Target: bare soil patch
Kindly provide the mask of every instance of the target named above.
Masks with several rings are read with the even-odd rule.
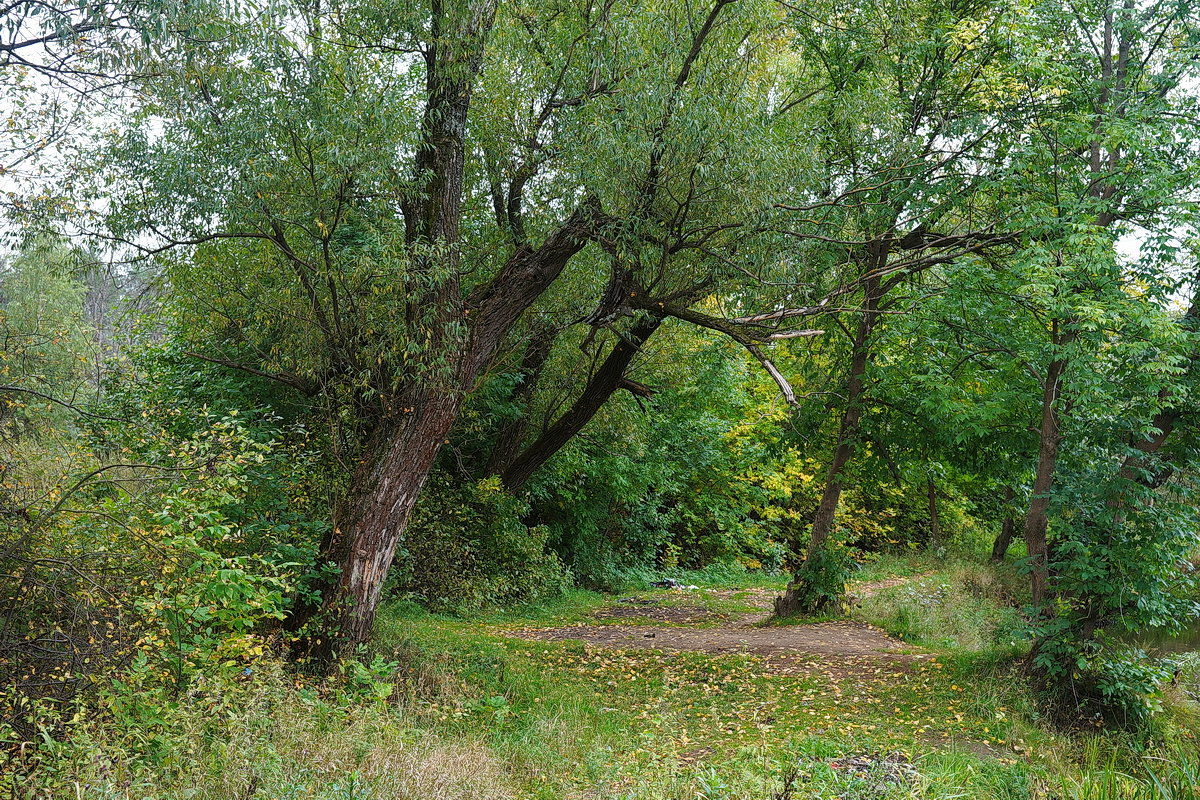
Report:
[[[724,620],[726,616],[700,606],[689,605],[673,606],[665,606],[650,602],[632,605],[618,605],[605,607],[594,612],[592,616],[599,620],[627,620],[638,621],[643,620],[684,625]]]
[[[824,676],[836,685],[848,680],[867,693],[873,685],[905,680],[919,662],[933,657],[871,625],[852,621],[834,621],[792,625],[766,625],[777,591],[769,588],[738,589],[709,591],[710,596],[739,601],[758,610],[739,614],[722,614],[700,606],[687,604],[665,605],[659,598],[636,596],[594,612],[593,617],[609,624],[574,624],[555,627],[510,629],[506,635],[534,641],[578,641],[606,649],[755,655],[764,673],[781,676]],[[990,745],[946,734],[931,734],[928,741],[933,748],[956,748],[984,758],[1002,758],[1006,753]],[[913,580],[924,575],[866,583],[856,587],[855,594],[861,597]],[[711,748],[702,748],[683,755],[684,762],[703,761],[711,754]],[[654,621],[653,625],[630,624],[643,620]],[[715,621],[719,624],[700,627]]]
[[[594,617],[610,624],[576,624],[546,628],[527,628],[508,631],[511,636],[538,641],[581,641],[596,646],[617,649],[648,649],[715,654],[746,654],[761,658],[763,671],[781,675],[798,675],[822,672],[833,678],[864,677],[905,670],[910,665],[931,656],[871,625],[846,620],[793,625],[766,625],[777,590],[757,587],[752,589],[718,590],[710,593],[723,599],[736,600],[759,610],[750,613],[723,615],[697,605],[663,605],[655,598],[635,597],[594,612]],[[859,585],[856,591],[861,597],[912,579],[899,578]],[[644,620],[661,624],[647,625],[625,624]],[[698,627],[716,621],[720,624]]]
[[[926,658],[903,642],[874,627],[854,622],[829,622],[789,626],[744,626],[735,623],[712,628],[695,628],[676,626],[641,627],[617,625],[577,625],[512,631],[513,635],[528,639],[554,641],[577,640],[598,646],[619,649],[649,649],[702,652],[712,654],[746,654],[762,657],[765,671],[786,674],[808,672],[815,668],[836,666],[838,672],[855,672],[880,663],[899,664]]]
[[[924,741],[935,749],[944,750],[955,750],[971,754],[983,759],[1013,759],[1021,754],[1010,752],[1001,747],[984,742],[969,739],[956,736],[951,733],[932,733],[924,737]]]

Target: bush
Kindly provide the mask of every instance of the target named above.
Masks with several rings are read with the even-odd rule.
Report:
[[[0,725],[11,745],[18,746],[68,714],[77,695],[112,682],[137,689],[153,710],[156,696],[178,694],[197,672],[235,671],[264,652],[265,635],[284,614],[288,596],[311,565],[255,551],[237,517],[251,492],[253,474],[267,463],[272,443],[256,441],[236,419],[212,419],[196,437],[174,443],[171,463],[98,467],[57,489],[64,500],[5,527],[0,546],[0,570],[19,577],[0,590],[0,672],[7,678],[0,694]]]
[[[499,606],[561,594],[571,585],[570,575],[553,552],[547,551],[545,528],[528,526],[521,521],[528,511],[526,504],[504,491],[496,477],[473,483],[458,483],[440,471],[431,476],[397,552],[390,579],[390,594],[417,599],[434,610],[464,612],[488,606]]]
[[[1056,722],[1065,727],[1108,724],[1123,727],[1138,727],[1163,708],[1161,689],[1172,673],[1162,660],[1148,658],[1145,651],[1115,641],[1102,633],[1091,639],[1080,639],[1070,620],[1060,617],[1039,622],[1034,629],[1038,638],[1031,658],[1040,684],[1043,705]]]
[[[789,591],[792,601],[787,609],[777,604],[777,612],[786,615],[794,609],[804,613],[821,612],[831,610],[838,611],[844,604],[847,579],[851,572],[853,563],[848,550],[842,543],[830,540],[822,548],[804,560],[796,569],[789,584]]]

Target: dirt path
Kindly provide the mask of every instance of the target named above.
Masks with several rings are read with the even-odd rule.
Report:
[[[702,594],[683,591],[626,597],[594,611],[590,622],[551,627],[507,629],[505,635],[536,641],[580,641],[589,646],[619,650],[659,651],[668,653],[745,654],[757,658],[757,670],[770,676],[824,679],[822,695],[835,703],[829,707],[839,725],[847,723],[846,710],[837,710],[844,701],[850,704],[850,715],[857,709],[888,708],[908,703],[904,715],[897,706],[894,726],[914,729],[923,749],[964,751],[983,759],[1010,758],[1012,754],[991,742],[966,736],[948,719],[943,727],[923,724],[910,699],[900,699],[904,692],[928,690],[930,674],[942,666],[933,655],[908,644],[871,625],[846,620],[794,625],[769,624],[772,603],[778,591],[767,588],[710,591]],[[853,596],[864,599],[889,588],[928,576],[924,574],[860,584],[852,589]],[[688,763],[707,760],[714,751],[711,746],[685,752],[681,759]]]
[[[713,593],[723,599],[735,599],[758,610],[732,615],[715,612],[698,605],[664,605],[654,598],[626,598],[622,603],[600,609],[592,616],[609,624],[577,624],[548,628],[526,628],[509,631],[510,635],[533,640],[553,641],[576,640],[602,647],[621,649],[653,649],[702,652],[712,654],[743,653],[762,657],[765,671],[783,674],[806,672],[817,667],[843,675],[899,667],[929,656],[876,628],[862,623],[838,621],[795,625],[767,625],[775,591],[765,589]],[[899,583],[894,579],[855,588],[860,597]],[[622,619],[644,624],[619,624]]]

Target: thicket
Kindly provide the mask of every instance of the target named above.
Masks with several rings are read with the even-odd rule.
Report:
[[[854,565],[875,555],[998,537],[993,556],[1016,558],[1028,584],[1017,598],[1032,680],[1061,720],[1144,721],[1169,676],[1162,664],[1118,642],[1135,630],[1177,631],[1195,621],[1197,301],[1195,76],[1200,27],[1193,4],[906,2],[894,6],[716,1],[710,6],[538,2],[521,8],[483,1],[442,4],[275,4],[251,14],[216,1],[172,9],[20,3],[0,53],[0,91],[14,100],[14,122],[0,140],[16,237],[0,277],[0,550],[4,737],[18,744],[46,738],[83,703],[99,702],[117,719],[147,721],[206,676],[234,679],[268,648],[292,654],[304,669],[358,674],[379,603],[407,599],[457,615],[552,596],[575,584],[608,589],[678,570],[783,570],[792,580],[775,607],[779,616],[840,609]],[[106,124],[62,129],[56,111],[65,90],[94,102]]]

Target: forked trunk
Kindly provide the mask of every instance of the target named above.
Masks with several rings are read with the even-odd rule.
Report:
[[[599,210],[591,200],[580,207],[535,250],[523,249],[514,254],[490,283],[478,289],[465,301],[473,324],[465,342],[445,340],[445,360],[454,366],[451,378],[400,394],[392,405],[399,410],[379,423],[352,480],[352,492],[337,514],[334,534],[322,558],[340,566],[339,580],[325,595],[322,610],[323,641],[310,643],[309,653],[322,662],[369,639],[382,589],[397,546],[439,450],[459,412],[462,400],[494,357],[517,320],[554,281],[570,259],[584,247]]]

